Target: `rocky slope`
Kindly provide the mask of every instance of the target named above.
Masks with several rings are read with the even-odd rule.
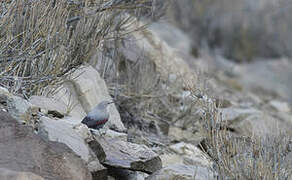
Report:
[[[220,125],[236,138],[265,137],[272,134],[277,135],[281,133],[291,136],[292,120],[291,96],[290,87],[291,65],[289,61],[283,60],[266,63],[262,62],[241,66],[230,62],[219,56],[215,56],[202,52],[200,58],[194,58],[191,54],[191,44],[187,35],[167,22],[151,24],[147,29],[135,32],[128,37],[132,41],[127,41],[116,50],[126,59],[126,63],[138,64],[141,57],[152,63],[155,68],[155,73],[159,75],[159,88],[155,97],[146,91],[140,96],[131,93],[123,94],[123,98],[138,101],[132,108],[137,111],[142,111],[135,114],[120,102],[110,107],[110,119],[105,128],[107,130],[105,136],[96,135],[91,133],[88,128],[80,123],[83,117],[97,104],[101,101],[111,99],[120,89],[105,81],[102,77],[106,78],[107,72],[103,73],[104,64],[100,62],[106,61],[108,66],[114,66],[117,60],[109,57],[105,60],[101,58],[99,53],[95,54],[89,64],[85,64],[75,71],[55,94],[49,97],[33,96],[26,100],[9,92],[4,88],[0,87],[0,163],[0,179],[7,179],[11,177],[18,179],[76,179],[80,180],[101,179],[174,179],[199,179],[203,180],[214,179],[219,176],[216,171],[215,164],[219,162],[206,147],[206,138],[208,134],[206,124],[208,110],[216,109],[224,121]],[[126,77],[125,72],[129,73],[121,65],[112,73],[120,74],[115,78]],[[142,79],[136,84],[150,88],[155,82]],[[143,108],[151,107],[151,103],[158,101],[154,108],[143,111]],[[229,153],[236,159],[240,153],[237,151]],[[144,21],[137,21],[132,26],[140,26]],[[142,105],[141,101],[146,101],[147,105]],[[142,75],[150,75],[150,71]],[[254,151],[248,149],[247,154]]]

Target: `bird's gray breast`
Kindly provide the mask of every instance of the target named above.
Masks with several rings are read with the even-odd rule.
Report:
[[[102,111],[95,109],[93,111],[89,112],[87,116],[91,119],[97,121],[99,121],[104,120],[109,118],[109,113],[105,110],[106,111]]]

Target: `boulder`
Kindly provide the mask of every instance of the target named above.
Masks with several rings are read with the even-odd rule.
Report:
[[[198,132],[194,132],[194,131],[191,126],[191,129],[183,129],[179,127],[174,126],[170,126],[169,130],[169,134],[168,134],[170,138],[176,141],[182,141],[191,142],[195,144],[199,144],[199,142],[203,139],[203,135]]]
[[[31,125],[34,126],[34,120],[37,120],[31,116],[33,116],[37,114],[38,110],[38,108],[34,106],[28,101],[18,96],[16,96],[8,92],[8,90],[2,87],[0,87],[0,109],[1,109],[7,112],[13,117],[20,123],[26,123]]]
[[[81,121],[86,115],[89,112],[99,103],[104,100],[109,100],[113,99],[109,95],[107,87],[104,80],[100,76],[97,70],[96,70],[91,66],[82,66],[74,72],[71,76],[70,80],[67,81],[63,86],[54,96],[55,99],[59,99],[68,106],[69,110],[68,111],[73,124],[77,124],[81,122]],[[111,104],[108,109],[109,109],[110,118],[106,126],[113,128],[119,131],[124,131],[126,130],[121,120],[119,113],[116,108],[114,104]]]
[[[139,171],[134,171],[126,169],[116,168],[109,168],[108,171],[109,171],[109,175],[115,179],[113,180],[145,180],[146,177],[150,175],[147,174]]]
[[[47,114],[49,114],[55,117],[62,118],[68,113],[67,109],[66,108],[66,104],[56,99],[46,97],[42,96],[31,96],[29,100],[30,103],[35,106],[40,108],[43,113],[43,111]]]
[[[40,119],[38,134],[46,138],[51,141],[54,141],[66,144],[71,149],[84,160],[87,162],[92,158],[92,156],[88,147],[85,143],[84,139],[76,132],[74,130],[72,125],[63,120],[56,120],[48,118],[49,117],[42,116]]]
[[[187,56],[187,52],[188,54],[191,49],[190,44],[191,43],[181,30],[174,27],[170,24],[164,23],[154,23],[148,28],[144,28],[139,31],[134,31],[131,35],[127,37],[127,41],[124,41],[123,46],[117,50],[129,61],[135,62],[143,57],[143,58],[150,59],[155,65],[155,70],[160,74],[162,79],[168,81],[168,80],[172,82],[179,80],[183,77],[185,82],[189,83],[192,88],[197,82],[197,76],[194,70],[194,67],[191,61],[186,62],[182,54]],[[144,22],[135,19],[135,17],[131,17],[134,22],[128,25],[129,30],[134,29],[140,28],[146,25]],[[180,39],[179,43],[174,37]],[[186,84],[181,84],[187,88]],[[130,16],[129,14],[124,16]],[[98,64],[93,62],[92,64]]]
[[[99,144],[94,146],[96,147],[92,147],[93,151],[96,152],[97,156],[99,157],[100,152],[104,152],[105,154],[104,160],[99,159],[102,164],[110,167],[126,169],[137,171],[140,171],[148,173],[152,173],[160,169],[162,166],[161,160],[157,154],[150,149],[144,145],[133,144],[133,143],[122,141],[118,139],[112,139],[104,137],[104,138],[97,137],[95,141]]]
[[[205,167],[197,166],[176,165],[171,165],[166,167],[165,167],[158,171],[147,177],[146,176],[146,180],[192,180],[215,180],[213,173],[211,170]]]
[[[68,120],[54,120],[44,116],[40,118],[39,130],[38,134],[47,139],[51,141],[54,141],[66,144],[66,145],[85,161],[90,170],[94,175],[95,177],[99,177],[106,176],[106,170],[99,162],[97,158],[87,144],[86,141],[91,138],[91,134],[88,128],[82,125],[76,128],[71,124],[66,121]]]
[[[63,180],[91,180],[92,178],[84,161],[79,157],[69,148],[65,144],[61,143],[53,142],[46,140],[35,134],[31,128],[20,124],[7,113],[0,110],[0,161],[6,163],[1,163],[1,167],[18,171],[31,172],[48,180],[54,180],[58,179]]]
[[[0,168],[0,179],[3,180],[45,180],[42,177],[30,172],[20,172],[11,170],[4,168]]]
[[[79,96],[77,92],[75,90],[72,82],[71,81],[67,81],[62,84],[62,85],[56,92],[52,97],[53,99],[57,99],[61,104],[65,104],[66,106],[66,110],[67,116],[66,116],[62,119],[67,119],[68,121],[69,122],[75,125],[79,124],[81,121],[86,115],[86,113],[82,106],[82,105],[79,100]]]
[[[181,142],[172,145],[169,147],[172,151],[179,155],[183,158],[183,163],[186,165],[202,166],[207,167],[212,167],[212,161],[209,159],[208,158],[207,154],[204,153],[198,148],[192,144],[184,143],[185,142]]]
[[[283,98],[287,99],[291,101],[292,99],[292,92],[291,90],[292,86],[291,82],[292,72],[292,62],[288,59],[276,59],[272,61],[257,61],[252,63],[246,64],[237,65],[234,72],[235,72],[237,76],[237,80],[245,89],[254,91],[258,96],[265,96],[270,95],[274,96],[277,95]]]
[[[168,26],[172,27],[171,25],[157,24],[148,29],[144,29],[133,33],[133,37],[139,41],[135,41],[137,45],[142,53],[140,54],[145,54],[155,63],[157,70],[161,75],[163,79],[172,81],[173,83],[183,77],[185,84],[182,86],[189,87],[194,87],[198,81],[194,67],[191,61],[189,62],[185,60],[183,56],[180,55],[177,51],[177,47],[184,47],[180,45],[176,46],[172,46],[168,44],[170,41],[167,37],[161,36],[163,27],[167,29]],[[180,31],[178,30],[169,34],[168,36],[174,36],[175,33],[178,37],[183,36],[182,33],[177,33]],[[137,24],[133,23],[133,25],[142,26],[138,22]],[[188,44],[187,46],[184,48],[188,48]]]
[[[17,120],[19,121],[17,122],[23,123],[28,121],[29,120],[25,118],[28,116],[26,115],[30,113],[29,112],[32,106],[29,102],[22,98],[17,96],[14,96],[10,94],[7,97],[7,106],[9,114]]]
[[[283,112],[287,113],[291,111],[289,104],[286,102],[281,101],[277,100],[273,100],[268,103],[275,109],[280,112]]]
[[[290,133],[292,128],[291,115],[282,112],[278,113],[279,112],[273,112],[261,111],[254,108],[243,108],[233,107],[231,108],[227,108],[219,110],[222,114],[222,118],[227,124],[228,128],[232,129],[232,131],[238,135],[249,136],[253,136],[255,135],[264,137],[268,135],[278,135],[282,133]]]

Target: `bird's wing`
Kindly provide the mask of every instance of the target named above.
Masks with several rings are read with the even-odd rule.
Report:
[[[88,125],[86,126],[91,126],[95,124],[96,123],[95,120],[88,116],[86,116],[82,121],[81,123]]]

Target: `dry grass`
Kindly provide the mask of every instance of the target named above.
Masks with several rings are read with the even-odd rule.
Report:
[[[58,87],[66,78],[71,72],[84,62],[88,62],[91,56],[103,46],[106,42],[118,39],[134,30],[129,30],[126,26],[131,22],[131,16],[125,16],[126,11],[128,13],[134,12],[138,16],[140,11],[151,11],[152,0],[135,1],[135,3],[124,0],[98,1],[89,0],[83,1],[74,1],[62,0],[58,1],[30,0],[22,1],[7,1],[1,2],[0,13],[0,85],[8,88],[11,92],[23,95],[25,97],[37,94],[46,94],[46,87]]]
[[[214,101],[205,102],[205,111],[202,120],[203,127],[205,134],[205,140],[200,144],[202,149],[212,158],[215,163],[215,169],[218,175],[218,179],[247,180],[278,180],[291,179],[292,177],[291,165],[292,161],[291,156],[291,137],[287,137],[284,133],[278,136],[262,137],[239,137],[232,133],[228,128],[217,109]]]
[[[258,58],[268,59],[269,58],[277,58],[283,56],[291,57],[291,38],[290,34],[292,26],[291,15],[291,0],[266,0],[262,1],[244,0],[203,0],[182,0],[178,1],[174,1],[173,10],[170,14],[177,25],[189,34],[193,38],[194,48],[206,47],[206,45],[220,53],[232,60],[240,62],[244,62],[254,60]],[[196,48],[194,52],[198,51]]]
[[[151,14],[151,1],[115,1],[101,1],[97,2],[87,0],[83,4],[65,0],[55,1],[20,1],[2,2],[0,10],[0,85],[6,87],[11,91],[29,97],[30,95],[47,93],[45,87],[58,87],[72,71],[84,62],[88,62],[93,54],[99,49],[105,57],[99,60],[101,67],[100,72],[106,79],[112,94],[119,102],[121,113],[124,121],[157,120],[167,124],[176,125],[186,129],[190,127],[198,129],[197,123],[200,122],[205,133],[205,140],[201,143],[202,149],[206,151],[215,162],[215,169],[218,175],[218,179],[232,179],[236,180],[257,179],[264,180],[281,179],[291,179],[291,151],[290,138],[283,135],[279,137],[271,137],[263,139],[248,137],[234,137],[226,126],[213,100],[204,98],[201,93],[193,93],[193,100],[182,98],[183,78],[173,82],[161,79],[154,63],[143,54],[136,61],[128,60],[119,52],[119,48],[124,42],[124,35],[128,35],[136,29],[129,30],[128,26],[131,21],[131,16],[124,16],[125,11],[139,16],[143,14]],[[198,110],[204,114],[198,118]]]

